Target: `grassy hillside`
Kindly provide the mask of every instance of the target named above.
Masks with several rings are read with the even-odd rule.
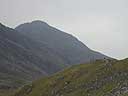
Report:
[[[17,91],[14,96],[118,96],[128,96],[128,59],[124,59],[126,60],[119,60],[121,61],[113,60],[98,60],[94,62],[87,64],[76,65],[70,68],[68,68],[63,71],[48,77],[37,80],[31,84],[29,84],[18,90]]]
[[[13,94],[14,90],[10,90],[0,89],[0,96],[11,96],[9,95]]]

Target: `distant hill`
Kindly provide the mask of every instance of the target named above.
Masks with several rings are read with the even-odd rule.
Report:
[[[68,68],[61,72],[55,74],[51,76],[34,81],[32,84],[29,84],[18,90],[17,91],[13,96],[128,96],[128,59],[123,59],[125,60],[116,61],[118,60],[97,60],[94,62],[89,63],[85,64],[76,65],[72,67]]]
[[[44,43],[49,47],[53,49],[57,54],[67,62],[67,64],[78,64],[83,63],[97,59],[100,59],[106,57],[106,58],[108,57],[100,53],[94,51],[90,49],[76,38],[75,37],[71,35],[61,31],[53,27],[42,21],[38,21],[38,20],[36,21],[32,21],[34,22],[22,24],[15,28],[15,30],[16,30],[21,33],[30,38],[39,42]]]

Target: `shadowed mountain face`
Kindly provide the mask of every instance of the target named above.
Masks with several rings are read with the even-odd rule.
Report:
[[[19,32],[30,38],[39,42],[44,43],[49,47],[53,49],[54,51],[55,52],[69,64],[77,64],[86,62],[91,61],[96,59],[100,59],[106,57],[105,55],[104,57],[104,55],[97,52],[95,52],[91,50],[81,42],[71,35],[63,32],[57,29],[50,26],[46,23],[41,21],[34,21],[30,23],[26,23],[18,26],[19,27],[14,28]]]
[[[60,70],[64,67],[65,67],[65,61],[60,58],[57,54],[53,52],[51,48],[48,48],[45,44],[36,42],[33,40],[19,33],[13,29],[3,26],[5,25],[0,24],[0,86],[12,87],[16,87],[23,84],[22,83],[27,80],[30,81],[36,78],[41,76],[45,76],[52,73],[56,72]]]

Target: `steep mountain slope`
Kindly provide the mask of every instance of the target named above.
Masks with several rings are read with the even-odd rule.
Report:
[[[99,53],[92,51],[79,41],[77,39],[70,35],[60,31],[52,27],[51,27],[45,23],[40,21],[35,21],[30,24],[24,24],[16,28],[17,29],[15,30],[11,28],[9,28],[1,24],[0,25],[0,86],[7,88],[17,87],[24,84],[26,81],[31,81],[41,76],[45,76],[56,72],[59,71],[67,66],[74,63],[75,64],[82,62],[86,62],[92,59],[96,59],[105,57],[107,57]],[[22,32],[17,32],[16,30],[21,29],[23,28]],[[29,30],[29,33],[27,33],[27,30]]]
[[[29,28],[30,34],[26,33],[26,29],[21,32],[15,31],[19,29],[20,28],[16,28],[16,30],[9,28],[5,26],[0,23],[0,96],[6,96],[5,94],[9,92],[10,93],[11,93],[13,89],[17,88],[42,76],[46,76],[59,71],[63,69],[68,66],[70,66],[73,64],[75,64],[83,62],[88,62],[88,61],[97,59],[107,57],[99,53],[93,51],[88,48],[74,37],[70,35],[60,31],[52,27],[51,27],[45,23],[40,21],[35,21],[31,23],[33,24],[26,24],[31,26],[27,28]],[[34,33],[36,32],[37,34]]]
[[[3,26],[5,25],[0,24],[0,88],[7,88],[17,87],[25,83],[26,80],[29,81],[41,76],[45,76],[52,73],[56,72],[62,69],[62,68],[67,65],[64,65],[65,61],[62,60],[56,53],[52,52],[52,49],[48,48],[45,44],[36,42],[33,40],[19,33],[13,29]]]
[[[118,60],[97,60],[97,61],[86,64],[76,65],[61,72],[55,74],[51,76],[37,80],[31,84],[29,84],[18,90],[13,96],[128,96],[128,59],[123,59],[125,60],[116,61]]]
[[[67,61],[68,64],[75,64],[84,63],[92,60],[99,59],[106,57],[106,56],[97,52],[95,52],[91,50],[81,42],[71,35],[63,32],[57,29],[50,26],[46,23],[41,21],[32,21],[34,22],[22,24],[15,28],[16,30],[34,40],[39,41],[37,42],[42,42],[46,44],[51,48],[62,58],[66,61]]]

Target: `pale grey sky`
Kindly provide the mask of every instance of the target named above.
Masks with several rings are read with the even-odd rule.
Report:
[[[128,0],[0,0],[0,22],[13,28],[18,25],[25,22],[29,22],[35,20],[41,20],[46,22],[51,25],[68,33],[72,34],[78,38],[83,42],[90,48],[108,55],[114,57],[121,59],[127,57],[128,57]]]

